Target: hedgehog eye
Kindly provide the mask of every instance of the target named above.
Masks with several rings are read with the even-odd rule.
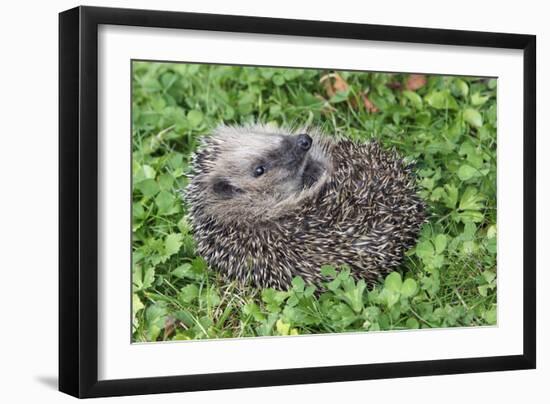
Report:
[[[264,174],[265,172],[265,167],[263,165],[259,165],[261,166],[256,167],[254,171],[254,176],[257,177],[258,177]]]

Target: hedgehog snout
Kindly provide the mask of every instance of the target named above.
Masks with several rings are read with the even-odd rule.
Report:
[[[312,144],[312,138],[307,134],[299,134],[297,138],[297,146],[304,151],[305,151],[309,150]]]

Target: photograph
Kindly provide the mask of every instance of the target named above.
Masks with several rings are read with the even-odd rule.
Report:
[[[402,400],[425,396],[429,376],[477,374],[475,394],[499,391],[501,383],[488,390],[482,374],[515,371],[514,379],[537,368],[536,95],[537,37],[521,24],[516,30],[500,25],[455,26],[448,20],[437,26],[392,18],[354,22],[336,18],[336,14],[261,16],[239,11],[232,13],[77,6],[59,13],[58,164],[59,169],[58,390],[80,398],[219,390],[224,395],[259,387],[340,385],[365,380],[380,386],[407,383]],[[374,399],[385,399],[387,388],[373,389]],[[363,393],[345,391],[337,397]],[[441,385],[439,397],[450,389]]]
[[[236,338],[279,337],[294,338],[316,334],[390,332],[430,332],[430,328],[497,327],[497,104],[498,78],[435,74],[427,72],[394,72],[341,70],[328,67],[308,68],[238,65],[131,59],[131,132],[123,135],[131,137],[131,297],[131,343],[142,343]]]
[[[205,0],[199,2],[95,0],[86,6],[72,0],[3,2],[2,40],[2,199],[2,323],[0,403],[74,404],[78,400],[107,404],[220,403],[255,404],[363,402],[381,404],[549,403],[550,359],[550,294],[544,290],[550,285],[550,231],[550,187],[545,185],[550,168],[550,122],[544,115],[550,108],[550,75],[550,26],[543,2],[461,2],[447,6],[433,0],[380,2]]]

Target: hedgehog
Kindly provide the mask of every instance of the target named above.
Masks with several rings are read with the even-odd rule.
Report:
[[[406,163],[395,150],[386,150],[375,140],[362,143],[327,135],[317,128],[285,129],[259,125],[245,126],[220,126],[209,136],[204,136],[191,162],[188,185],[184,190],[184,197],[188,205],[188,216],[199,253],[213,269],[221,273],[224,278],[260,288],[270,287],[282,290],[288,289],[294,277],[299,276],[309,284],[322,285],[321,267],[328,265],[335,267],[347,267],[354,278],[363,279],[370,286],[400,265],[406,250],[415,244],[420,228],[426,220],[425,203],[419,196],[412,163]]]

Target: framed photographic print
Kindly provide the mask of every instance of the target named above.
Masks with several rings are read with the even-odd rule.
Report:
[[[59,389],[79,398],[535,368],[535,36],[525,35],[157,11],[80,7],[60,13],[60,325]]]

